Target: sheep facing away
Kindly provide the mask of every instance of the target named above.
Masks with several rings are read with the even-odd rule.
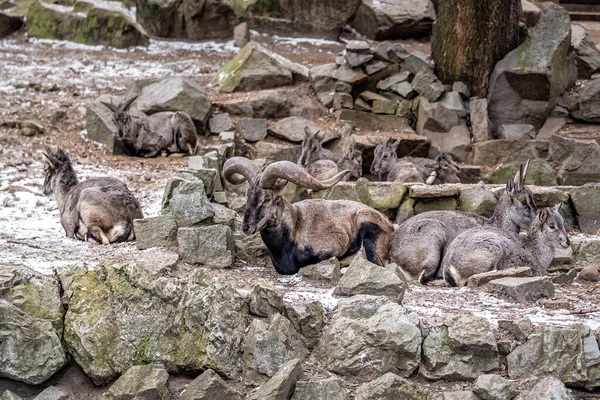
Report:
[[[171,153],[181,152],[190,155],[196,154],[197,148],[197,133],[193,122],[189,115],[183,112],[160,112],[148,116],[140,112],[135,115],[129,112],[129,107],[138,96],[134,96],[119,106],[100,101],[113,112],[112,119],[117,129],[117,139],[123,142],[126,154],[132,156],[153,157],[162,152]]]
[[[73,238],[100,244],[128,241],[135,239],[132,220],[144,217],[139,203],[124,183],[116,179],[107,177],[93,177],[79,183],[68,154],[59,148],[53,149],[44,142],[44,149],[42,153],[46,160],[44,167],[45,180],[43,186],[43,195],[50,196],[54,194],[60,213],[60,220],[67,236]]]
[[[389,248],[389,237],[393,230],[393,225],[385,216],[372,208],[361,203],[341,200],[335,201],[315,199],[305,200],[292,204],[283,197],[281,192],[287,182],[313,190],[321,190],[329,188],[341,180],[349,171],[343,171],[326,181],[320,181],[311,176],[304,168],[291,162],[283,161],[272,163],[261,173],[251,161],[243,157],[232,157],[225,162],[223,173],[226,180],[236,185],[248,180],[250,187],[247,192],[247,199],[242,228],[244,233],[249,235],[259,232],[266,246],[270,252],[274,267],[278,273],[288,275],[297,273],[300,268],[334,257],[341,260],[356,254],[363,246],[368,260],[379,265],[385,265]]]

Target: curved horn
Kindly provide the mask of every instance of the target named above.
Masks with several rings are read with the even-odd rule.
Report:
[[[244,157],[233,157],[225,161],[223,168],[223,177],[229,182],[233,184],[239,184],[245,181],[252,182],[259,172],[258,167],[250,160]]]
[[[530,160],[526,160],[528,161],[524,164],[520,164],[520,165],[519,169],[515,175],[514,180],[514,182],[518,188],[521,188],[525,186],[525,180]]]
[[[123,103],[119,108],[120,110],[124,111],[128,111],[128,110],[131,105],[138,97],[138,95],[136,95],[134,96]]]
[[[102,101],[99,102],[104,105],[110,109],[113,112],[119,111],[119,108],[116,106],[110,103]]]
[[[288,161],[280,161],[271,164],[264,169],[260,181],[260,187],[266,189],[272,189],[279,178],[299,186],[314,190],[324,190],[334,185],[347,175],[351,171],[345,170],[324,181],[319,181],[309,174],[303,167]]]

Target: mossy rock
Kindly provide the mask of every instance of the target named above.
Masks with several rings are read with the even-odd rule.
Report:
[[[282,12],[282,6],[279,0],[233,0],[232,4],[235,15],[241,18],[248,18],[260,16],[273,17],[280,17]]]
[[[126,11],[120,2],[109,2],[93,3],[86,1],[78,1],[73,8],[54,4],[48,4],[38,0],[29,7],[27,14],[27,29],[30,36],[47,39],[68,40],[90,45],[102,45],[120,48],[126,48],[131,46],[148,45],[149,41],[142,29],[126,15]]]
[[[530,161],[528,169],[525,183],[529,185],[546,186],[557,186],[557,180],[555,172],[548,162],[543,159],[534,159]],[[491,174],[489,179],[491,183],[498,184],[503,184],[513,179],[521,164],[520,162],[513,162],[504,164]]]

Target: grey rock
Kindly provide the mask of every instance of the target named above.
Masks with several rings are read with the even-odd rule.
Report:
[[[474,186],[461,188],[459,196],[459,209],[462,211],[474,212],[489,217],[493,214],[497,203],[497,199],[485,185],[481,182]]]
[[[568,272],[557,275],[552,278],[553,283],[560,285],[563,285],[571,283],[576,279],[578,272],[576,269],[572,269],[568,271]]]
[[[230,227],[223,225],[215,225],[213,226],[207,226],[184,228],[179,228],[177,232],[177,240],[179,247],[180,256],[182,261],[193,264],[201,264],[207,266],[219,268],[232,267],[234,260],[235,245],[232,232]]]
[[[312,87],[317,94],[320,101],[327,107],[331,107],[333,100],[334,87],[336,83],[332,76],[337,67],[333,62],[332,64],[319,65],[314,67],[309,70],[309,76]]]
[[[570,19],[567,11],[559,6],[552,6],[542,17],[536,26],[531,30],[528,38],[516,49],[512,51],[497,63],[491,76],[488,93],[488,112],[495,127],[504,124],[530,124],[539,129],[555,107],[558,96],[574,83],[577,75],[574,59],[570,49]]]
[[[369,62],[364,66],[365,70],[368,75],[372,75],[385,69],[388,65],[386,62],[379,60],[372,60]]]
[[[223,190],[222,184],[219,171],[220,171],[221,161],[218,155],[210,153],[204,156],[197,156],[189,157],[188,159],[190,171],[185,171],[204,184],[204,189],[207,196],[212,196],[214,191],[219,191]],[[209,167],[201,167],[197,164],[211,166]],[[197,158],[202,162],[196,163]]]
[[[359,54],[371,54],[371,50],[369,44],[365,41],[356,40],[352,40],[347,43],[346,48],[346,52],[353,52]]]
[[[527,267],[520,267],[516,268],[510,268],[505,270],[493,271],[485,272],[487,273],[476,274],[470,277],[467,282],[467,286],[476,287],[484,285],[490,282],[498,279],[507,278],[512,278],[531,277],[532,273],[531,268]]]
[[[439,105],[451,111],[456,113],[458,117],[463,118],[468,114],[466,109],[464,106],[463,101],[460,94],[455,91],[450,91],[452,92],[447,92],[443,94],[439,100]]]
[[[172,215],[168,214],[153,217],[149,217],[142,219],[138,219],[133,222],[137,248],[141,250],[154,247],[175,245],[177,240],[177,226]]]
[[[567,138],[557,135],[553,135],[550,139],[550,144],[548,154],[550,159],[557,164],[557,177],[561,185],[572,185],[577,186],[584,185],[590,182],[600,182],[600,144],[594,140],[587,140],[571,138]]]
[[[212,223],[215,224],[224,225],[228,226],[233,229],[236,221],[240,218],[236,212],[220,204],[210,203],[213,210],[214,214],[212,218]]]
[[[522,303],[534,302],[543,297],[548,298],[554,297],[555,291],[550,277],[510,277],[493,280],[488,283],[488,290],[492,293],[511,298]]]
[[[354,85],[362,82],[368,79],[368,75],[367,75],[359,68],[353,68],[348,65],[344,63],[337,68],[332,75],[333,79],[342,81]]]
[[[445,91],[445,87],[437,78],[434,74],[433,71],[426,67],[422,67],[415,75],[412,82],[412,86],[416,92],[424,96],[431,102],[436,102]]]
[[[587,265],[581,270],[577,276],[577,280],[582,281],[592,282],[596,282],[600,281],[600,274],[597,267],[594,265]]]
[[[163,79],[156,83],[145,86],[142,90],[140,95],[134,102],[131,108],[141,111],[147,114],[152,114],[165,111],[181,111],[189,115],[193,120],[199,134],[204,131],[204,126],[207,121],[212,109],[212,104],[208,97],[205,88],[192,78],[180,77],[171,76]]]
[[[534,326],[528,318],[523,318],[517,321],[505,320],[499,320],[498,322],[499,328],[503,329],[509,332],[513,335],[516,340],[521,341],[525,341],[530,334],[534,331]]]
[[[233,124],[229,116],[229,114],[225,113],[220,113],[222,114],[217,114],[210,118],[208,122],[209,124],[210,130],[212,134],[218,134],[225,131],[229,131],[233,129]]]
[[[561,131],[563,127],[567,124],[567,119],[563,117],[549,117],[539,131],[536,137],[538,139],[550,139],[554,135]]]
[[[233,115],[237,115],[255,118],[266,118],[271,119],[284,118],[290,116],[301,116],[307,118],[312,118],[320,116],[323,112],[322,108],[307,95],[298,89],[275,89],[271,90],[262,90],[255,93],[251,96],[229,100],[218,104],[220,109]],[[333,92],[333,83],[332,88],[331,92]]]
[[[590,237],[574,237],[571,241],[571,246],[573,250],[574,256],[576,260],[581,260],[590,262],[595,263],[600,263],[600,238]]]
[[[332,378],[327,380],[315,381],[297,381],[292,399],[293,400],[349,400],[349,395],[346,390],[341,384],[341,379]]]
[[[443,317],[443,323],[439,326],[431,327],[428,334],[423,343],[423,359],[419,369],[420,373],[429,379],[436,379],[456,380],[473,379],[484,373],[490,373],[498,371],[500,367],[499,360],[497,342],[488,320],[483,318],[469,315]]]
[[[379,115],[361,111],[344,109],[338,111],[336,114],[338,120],[352,123],[359,129],[365,128],[373,130],[377,130],[388,131],[390,134],[394,131],[400,131],[401,135],[410,136],[412,141],[422,141],[429,142],[428,140],[419,136],[414,134],[414,131],[410,128],[406,119],[398,116],[388,115]],[[371,138],[367,137],[364,141],[369,141],[368,148],[374,148],[376,144]],[[355,139],[361,142],[362,136],[356,135]]]
[[[578,90],[569,104],[569,110],[572,116],[577,119],[582,121],[595,123],[600,122],[600,114],[597,109],[600,96],[600,79],[595,79],[584,83],[582,87],[578,89]]]
[[[503,140],[491,140],[473,143],[472,163],[476,165],[487,166],[492,166],[509,162],[524,162],[529,159],[544,158],[544,154],[548,149],[549,143],[545,141],[529,140],[525,141]]]
[[[350,84],[340,81],[339,81],[335,83],[335,89],[334,87],[335,92],[346,93],[351,93],[352,89],[352,87]]]
[[[478,376],[474,383],[473,392],[484,400],[512,400],[518,393],[518,391],[515,384],[499,375],[493,374],[486,374]]]
[[[211,369],[208,369],[192,381],[187,387],[180,397],[181,400],[211,400],[215,399],[222,400],[241,400],[241,397],[232,389],[228,385],[218,374]]]
[[[169,177],[166,184],[161,203],[161,212],[164,214],[170,212],[171,208],[171,203],[172,199],[178,195],[180,188],[181,183],[188,183],[192,181],[179,176]]]
[[[385,41],[378,44],[374,51],[375,57],[381,60],[396,63],[400,63],[408,57],[409,53],[406,49],[401,43]]]
[[[392,264],[385,268],[372,263],[362,258],[355,257],[340,280],[334,292],[335,295],[341,296],[368,295],[385,296],[392,301],[401,302],[408,284],[403,274]]]
[[[372,107],[372,112],[378,114],[382,114],[395,115],[398,103],[393,100],[389,100],[374,100]]]
[[[235,27],[233,32],[234,34],[234,43],[237,47],[242,48],[250,41],[249,27],[247,22],[242,22]]]
[[[287,400],[291,399],[297,381],[302,371],[301,362],[298,358],[285,363],[269,381],[265,383],[247,397],[247,400]]]
[[[248,332],[242,361],[244,379],[247,384],[260,385],[272,377],[289,361],[295,359],[301,359],[308,355],[308,351],[304,345],[301,336],[296,331],[289,320],[279,314],[274,314],[269,323],[256,319],[252,323]]]
[[[551,165],[545,159],[535,159],[530,161],[526,180],[526,184],[530,185],[545,186],[557,186],[557,180],[555,172]],[[489,175],[489,180],[491,183],[504,184],[513,177],[519,169],[521,162],[515,162],[504,163],[500,166]]]
[[[517,140],[521,140],[534,139],[536,136],[536,131],[534,126],[529,124],[504,124],[499,126],[498,131],[498,138],[502,139]]]
[[[471,136],[468,127],[462,123],[451,128],[449,132],[441,132],[424,129],[422,132],[423,135],[431,140],[431,148],[430,152],[435,155],[438,152],[445,152],[451,154],[455,161],[466,162],[470,154],[471,146]]]
[[[492,128],[488,113],[488,104],[487,99],[474,97],[470,99],[469,106],[473,141],[476,142],[486,141],[492,139]]]
[[[430,71],[433,71],[433,66],[431,62],[425,54],[419,51],[412,52],[404,59],[403,68],[404,69],[415,75],[423,68]]]
[[[171,395],[167,383],[169,375],[165,368],[159,364],[134,366],[130,368],[105,392],[103,397],[108,400],[126,400],[144,398],[150,398],[160,400],[171,400]]]
[[[542,10],[537,6],[531,2],[527,0],[522,0],[521,4],[522,8],[521,21],[523,21],[527,27],[534,27],[542,16]]]
[[[347,93],[335,93],[333,97],[333,106],[334,110],[338,110],[344,108],[348,109],[352,109],[353,107],[353,98],[351,94]]]
[[[253,286],[252,291],[250,294],[250,310],[251,314],[261,317],[268,317],[272,315],[283,311],[283,293],[279,290],[265,282],[259,282]]]
[[[364,1],[357,11],[355,19],[352,22],[352,26],[359,32],[374,40],[383,40],[405,38],[413,38],[427,36],[431,31],[432,24],[436,17],[434,7],[432,2],[428,0],[421,0],[417,1],[386,1],[376,2]]]
[[[369,400],[373,399],[386,400],[404,399],[409,400],[427,400],[427,391],[419,386],[391,372],[388,372],[377,379],[360,386],[357,390],[356,400]]]
[[[416,130],[417,133],[423,135],[425,130],[440,132],[449,132],[453,127],[457,126],[461,122],[456,112],[448,108],[443,106],[441,102],[432,103],[425,98],[420,98],[419,103]]]
[[[480,400],[480,398],[476,395],[475,395],[473,391],[458,391],[456,392],[444,392],[443,395],[443,400]]]
[[[418,94],[413,88],[411,84],[407,81],[406,81],[395,84],[389,89],[406,99],[410,100],[415,98]]]
[[[577,221],[581,231],[585,233],[596,234],[600,229],[598,222],[600,218],[600,204],[598,199],[600,198],[600,184],[591,183],[574,189],[570,191],[571,199],[577,214]]]
[[[407,81],[410,76],[410,72],[406,71],[402,71],[395,74],[385,79],[378,82],[377,85],[377,89],[382,90],[387,90],[396,84],[402,82]]]
[[[50,386],[44,390],[36,396],[34,400],[66,400],[69,398],[68,397],[65,393],[58,389],[53,386]]]
[[[345,55],[345,60],[348,65],[352,68],[359,67],[365,64],[373,59],[375,57],[371,54],[361,54],[349,51],[347,51]]]
[[[123,143],[118,138],[118,131],[112,119],[112,111],[100,102],[102,101],[113,104],[117,104],[121,101],[117,97],[106,95],[102,95],[95,101],[86,107],[86,124],[87,136],[89,139],[106,145],[107,151],[112,154],[117,155],[125,154]]]
[[[370,112],[372,111],[372,107],[365,101],[362,98],[358,97],[357,97],[354,104],[354,109],[356,109],[358,111],[363,111]]]
[[[382,296],[373,296],[360,295],[340,300],[336,310],[324,332],[319,343],[313,354],[325,368],[342,375],[358,376],[373,379],[387,372],[393,372],[404,377],[410,376],[418,366],[421,359],[421,332],[413,318],[406,316],[404,308],[395,302],[391,302]]]
[[[307,277],[307,278],[315,280],[321,280],[330,281],[334,283],[337,283],[341,277],[340,264],[337,258],[333,257],[329,259],[316,264],[304,267],[298,272],[299,276]]]
[[[575,57],[579,79],[590,79],[600,68],[600,52],[586,30],[581,25],[573,24],[571,26],[571,44],[575,51]]]
[[[9,390],[7,390],[3,392],[4,393],[0,396],[0,400],[23,400],[22,397],[21,397],[14,393]]]
[[[459,82],[454,82],[452,86],[452,91],[455,92],[459,93],[461,95],[462,99],[466,100],[470,98],[470,91],[468,87],[465,83],[458,81]]]
[[[173,217],[177,226],[189,227],[200,223],[207,219],[212,218],[214,214],[204,190],[204,183],[201,181],[195,181],[191,182],[184,182],[179,185],[179,192],[171,201],[171,208]]]
[[[301,155],[301,146],[286,141],[276,140],[271,141],[263,140],[247,146],[246,150],[249,157],[254,159],[259,158],[265,159],[267,163],[284,160],[290,161],[295,163]]]
[[[38,274],[26,268],[8,264],[0,266],[0,326],[0,377],[32,384],[39,384],[47,380],[67,363],[65,351],[61,345],[64,312],[59,291],[60,287],[56,279]]]
[[[525,396],[524,398],[540,400],[572,400],[573,398],[570,392],[560,380],[551,376],[541,379]]]
[[[263,139],[267,136],[267,120],[263,118],[243,118],[239,120],[237,127],[240,133],[244,139],[248,141],[253,142],[259,141]]]
[[[320,302],[316,301],[308,303],[303,303],[287,305],[285,307],[285,313],[297,332],[298,332],[304,337],[306,345],[309,350],[313,350],[317,343],[321,335],[322,330],[325,324],[325,312],[323,307]]]

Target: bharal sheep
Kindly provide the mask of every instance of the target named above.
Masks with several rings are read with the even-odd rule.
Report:
[[[183,112],[161,112],[150,115],[134,115],[129,112],[129,108],[137,96],[135,96],[118,106],[105,102],[101,102],[113,112],[112,120],[118,131],[118,138],[123,142],[125,150],[128,155],[148,157],[153,157],[164,151],[170,153],[182,152],[191,155],[196,154],[197,140],[197,133],[193,122],[189,115]]]
[[[379,212],[361,203],[350,201],[332,201],[316,199],[306,200],[291,204],[280,193],[287,182],[313,190],[324,190],[334,185],[349,172],[344,170],[327,181],[319,181],[306,172],[301,166],[287,161],[281,161],[270,164],[261,174],[250,160],[242,157],[234,157],[224,162],[224,178],[235,185],[247,181],[251,184],[247,192],[247,200],[242,227],[244,234],[253,234],[259,232],[270,253],[274,266],[278,273],[288,275],[297,273],[300,268],[334,257],[343,259],[356,253],[363,247],[369,261],[381,265],[387,261],[387,254],[389,247],[389,237],[393,230],[393,225]]]
[[[69,157],[62,149],[58,148],[53,151],[45,142],[43,154],[46,159],[44,168],[45,176],[43,191],[44,195],[49,196],[54,194],[60,211],[60,220],[67,236],[94,243],[105,244],[134,240],[135,236],[133,228],[133,220],[144,217],[139,203],[124,183],[116,179],[107,177],[96,177],[79,182]]]
[[[515,232],[491,226],[476,227],[465,231],[456,237],[453,242],[449,245],[441,265],[444,279],[449,283],[456,286],[463,286],[470,277],[475,274],[518,267],[530,267],[535,276],[544,276],[553,258],[555,249],[569,247],[570,243],[564,227],[564,220],[560,213],[560,203],[554,207],[540,208],[526,236],[522,236]]]
[[[347,147],[345,152],[341,159],[335,156],[330,150],[323,148],[324,135],[319,131],[311,132],[309,128],[305,126],[305,138],[302,143],[302,154],[298,161],[298,165],[304,167],[310,175],[320,180],[328,179],[336,175],[339,171],[347,169],[350,170],[350,174],[344,177],[343,180],[349,179],[349,177],[358,178],[362,177],[362,153],[352,144]]]
[[[416,157],[405,157],[398,159],[397,152],[398,140],[392,140],[389,138],[385,138],[376,147],[374,151],[374,158],[370,170],[373,175],[378,175],[381,181],[388,181],[411,182],[432,184],[453,183],[459,183],[460,181],[457,174],[461,169],[455,162],[450,154],[446,153],[439,153],[435,159],[431,159]]]
[[[531,190],[525,185],[525,180],[529,162],[520,166],[513,180],[508,182],[505,189],[496,206],[494,213],[489,220],[474,213],[455,211],[434,211],[422,213],[407,220],[394,232],[391,239],[390,262],[398,264],[408,280],[417,280],[424,283],[436,277],[441,278],[440,264],[447,247],[459,234],[468,229],[483,225],[492,226],[518,234],[521,229],[529,229],[536,212],[536,208]]]

